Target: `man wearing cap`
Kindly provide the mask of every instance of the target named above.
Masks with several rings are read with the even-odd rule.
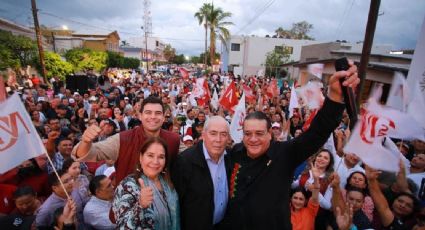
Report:
[[[229,166],[230,162],[225,157],[225,149],[229,136],[229,125],[225,119],[219,116],[215,116],[208,119],[202,132],[203,140],[180,154],[172,168],[171,177],[179,197],[181,216],[181,228],[186,230],[211,229],[217,229],[224,216],[226,209],[228,198],[228,184]]]
[[[101,133],[103,127],[94,125],[87,128],[83,134],[82,140],[73,148],[72,155],[76,157],[78,161],[99,161],[105,159],[115,160],[116,172],[116,182],[117,184],[126,176],[133,172],[134,168],[139,160],[139,152],[141,146],[147,137],[158,136],[164,139],[168,143],[169,165],[172,163],[178,152],[180,141],[178,134],[169,131],[160,129],[165,119],[162,100],[156,97],[148,97],[143,102],[141,106],[139,118],[142,122],[142,125],[133,129],[118,133],[101,142],[92,143]]]
[[[276,122],[275,121],[272,125],[273,140],[282,142],[283,140],[284,142],[284,137],[281,127],[280,123]]]
[[[185,135],[183,138],[183,143],[185,147],[185,149],[192,147],[194,143],[193,140],[192,136],[188,135]]]

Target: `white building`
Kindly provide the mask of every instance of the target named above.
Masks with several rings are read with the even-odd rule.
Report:
[[[291,54],[289,61],[298,61],[300,58],[302,46],[321,43],[320,41],[286,39],[280,38],[265,37],[245,36],[232,36],[227,43],[227,50],[223,48],[221,56],[221,71],[233,71],[236,75],[238,74],[242,76],[247,75],[262,75],[259,73],[264,73],[266,68],[265,63],[267,53],[274,50],[288,50]]]
[[[148,44],[147,45],[147,49],[150,50],[158,52],[162,52],[165,48],[166,44],[156,37],[147,37]],[[145,37],[130,37],[132,38],[128,38],[127,43],[128,41],[129,45],[133,47],[146,48]]]

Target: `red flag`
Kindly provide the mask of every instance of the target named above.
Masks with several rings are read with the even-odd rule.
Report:
[[[246,100],[248,101],[252,101],[256,99],[256,98],[254,94],[252,89],[244,84],[243,87],[243,91],[245,94]]]
[[[180,75],[181,75],[183,79],[188,79],[189,77],[189,73],[185,68],[181,67],[179,69]]]
[[[307,131],[311,123],[316,115],[318,111],[318,109],[312,109],[314,110],[310,110],[310,114],[308,118],[305,122],[302,128],[303,132]]]
[[[236,86],[234,82],[235,81],[232,81],[220,99],[219,102],[224,108],[233,112],[233,110],[232,108],[238,104],[238,99],[236,93]]]
[[[279,95],[279,90],[277,85],[277,81],[276,79],[272,79],[268,87],[267,88],[267,96],[270,98],[272,98]]]

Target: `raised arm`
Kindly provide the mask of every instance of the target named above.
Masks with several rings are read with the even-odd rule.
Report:
[[[318,112],[313,121],[309,129],[297,138],[293,139],[291,149],[294,155],[291,164],[295,165],[294,168],[315,152],[325,143],[329,136],[335,129],[338,125],[341,119],[344,108],[341,86],[338,79],[345,79],[343,85],[354,88],[360,81],[357,75],[357,68],[351,61],[350,65],[350,69],[346,71],[339,71],[335,73],[330,77],[328,95],[322,107]]]
[[[373,200],[382,224],[385,227],[389,226],[393,221],[395,216],[394,215],[390,209],[388,202],[384,196],[382,192],[379,187],[379,184],[377,179],[380,173],[380,172],[367,166],[366,167],[366,175],[368,180],[369,188],[369,192]]]

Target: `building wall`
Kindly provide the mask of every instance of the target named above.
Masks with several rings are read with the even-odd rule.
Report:
[[[227,43],[228,51],[224,49],[223,52],[228,52],[228,54],[223,54],[226,58],[222,59],[223,65],[222,69],[226,71],[226,65],[231,72],[233,66],[241,66],[243,70],[243,75],[256,75],[260,70],[264,71],[265,67],[265,62],[267,53],[274,50],[278,46],[292,50],[290,60],[294,61],[298,61],[301,55],[301,50],[302,46],[312,44],[319,43],[318,41],[302,40],[297,40],[277,38],[253,37],[232,36]],[[232,44],[240,44],[240,51],[232,51]],[[229,60],[226,60],[227,56]]]
[[[0,19],[0,30],[8,31],[15,35],[22,35],[32,39],[33,40],[35,40],[36,39],[35,34],[35,32],[29,28],[16,24],[13,23],[6,20]]]
[[[106,51],[106,44],[105,40],[100,40],[102,41],[96,40],[84,40],[83,43],[83,47],[86,48],[91,49],[95,51]]]

